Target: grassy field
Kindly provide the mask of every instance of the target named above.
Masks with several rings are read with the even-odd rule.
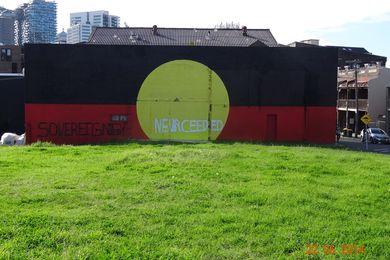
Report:
[[[42,144],[23,147],[0,147],[0,258],[157,258],[218,259],[257,258],[276,259],[323,258],[327,254],[332,258],[390,259],[390,156],[306,146],[281,146],[250,144],[151,144],[131,143],[127,144],[100,146],[53,146]]]

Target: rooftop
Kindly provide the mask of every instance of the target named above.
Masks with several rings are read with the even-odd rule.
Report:
[[[147,45],[170,46],[210,46],[233,47],[277,47],[278,44],[269,29],[246,29],[246,26],[241,29],[206,29],[184,28],[157,28],[157,26],[151,27],[134,27],[118,28],[96,27],[92,33],[88,44],[109,45]]]

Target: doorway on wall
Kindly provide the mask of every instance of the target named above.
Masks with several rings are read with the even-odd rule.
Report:
[[[17,73],[18,72],[17,69],[17,63],[12,63],[12,73]]]
[[[269,141],[273,141],[277,140],[277,115],[275,114],[268,114],[267,117],[267,121],[266,136],[266,140]]]

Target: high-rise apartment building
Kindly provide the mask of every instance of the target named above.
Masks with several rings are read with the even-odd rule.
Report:
[[[0,45],[13,45],[14,43],[14,28],[15,14],[13,11],[0,7]]]
[[[117,16],[111,15],[110,16],[108,11],[93,11],[89,12],[85,12],[71,13],[70,16],[70,26],[72,26],[78,24],[85,24],[89,23],[93,26],[100,27],[119,27],[120,23],[120,18]]]
[[[109,21],[110,26],[108,27],[120,27],[120,17],[118,16],[110,16],[110,23]]]
[[[18,7],[15,11],[16,16],[15,27],[15,42],[17,45],[21,45],[25,43],[51,43],[55,42],[56,37],[57,25],[57,6],[56,2],[52,1],[38,0],[33,0],[28,3],[22,5]]]
[[[93,11],[89,12],[70,13],[70,28],[67,29],[68,34],[67,43],[71,43],[71,44],[83,42],[88,42],[93,27],[120,27],[120,20],[119,16],[109,15],[109,11]]]
[[[71,44],[83,42],[88,42],[90,35],[92,31],[92,26],[89,24],[76,24],[67,29],[67,43]]]

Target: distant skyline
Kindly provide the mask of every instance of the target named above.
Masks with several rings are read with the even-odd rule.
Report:
[[[84,0],[80,1],[58,0],[58,32],[69,27],[69,16],[71,12],[78,12],[102,10],[107,10],[112,15],[117,15],[121,17],[121,27],[125,22],[131,27],[136,26],[151,27],[155,24],[161,27],[212,28],[219,23],[232,22],[239,23],[250,28],[265,28],[270,29],[277,41],[282,44],[286,44],[307,39],[319,39],[321,45],[337,45],[359,47],[363,47],[374,54],[385,56],[390,59],[390,0],[348,0],[340,1],[332,0],[322,1],[304,0],[288,1],[281,3],[281,1],[272,1],[250,0],[246,1],[214,0],[199,0],[195,2],[188,2],[176,0],[156,1],[149,0],[133,2],[122,0],[103,1],[99,0]],[[29,1],[17,0],[1,0],[0,5],[13,10],[19,5]]]

